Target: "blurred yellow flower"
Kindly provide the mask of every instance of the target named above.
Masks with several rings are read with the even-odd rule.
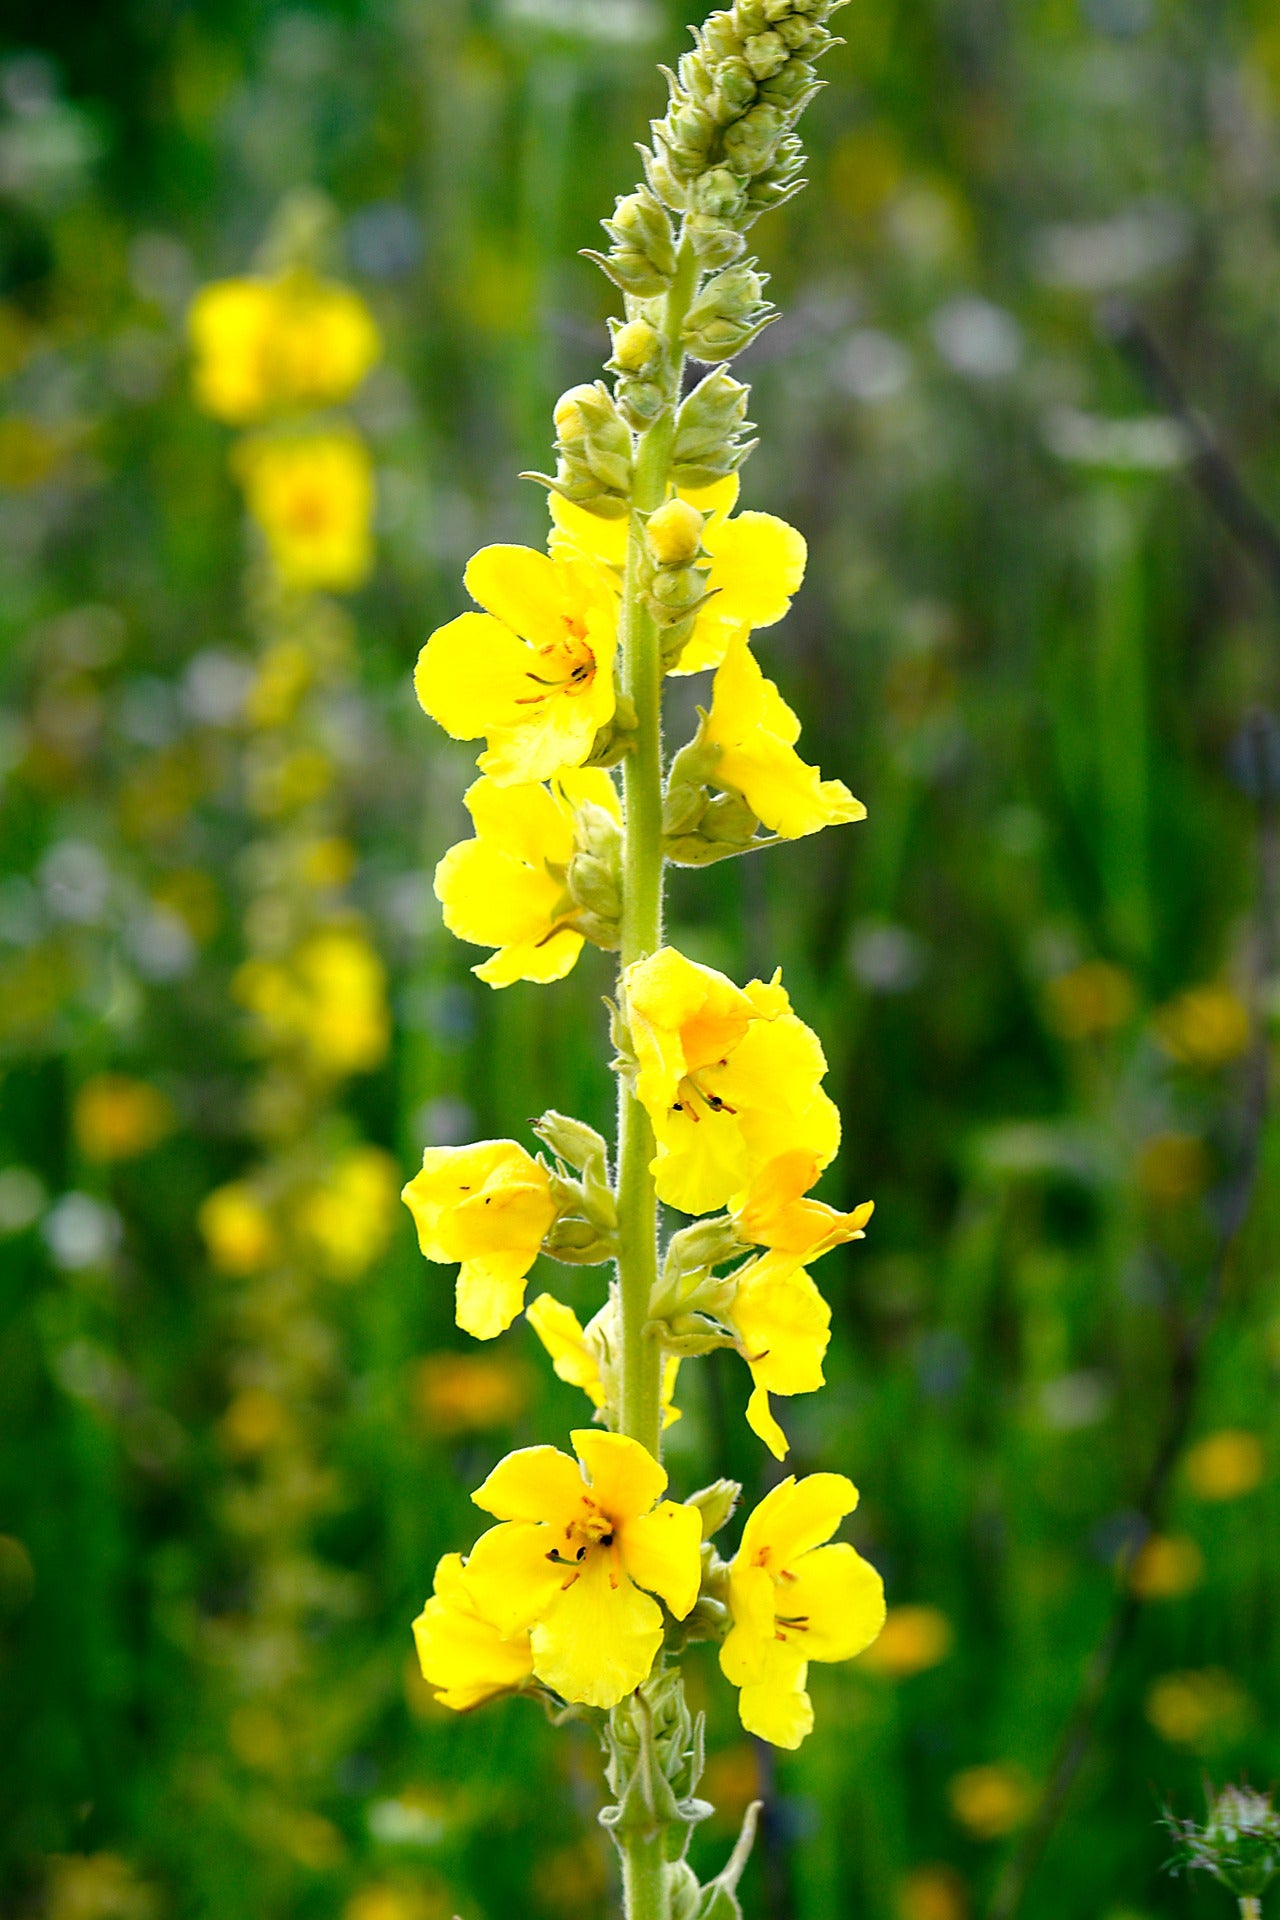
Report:
[[[1189,1449],[1185,1458],[1183,1472],[1189,1489],[1196,1498],[1207,1502],[1231,1501],[1252,1492],[1261,1482],[1265,1466],[1264,1450],[1259,1435],[1244,1429],[1223,1429],[1206,1436]]]
[[[1050,980],[1045,991],[1050,1024],[1068,1041],[1079,1041],[1111,1032],[1124,1025],[1133,1015],[1138,1000],[1132,980],[1124,970],[1109,962],[1096,960],[1084,963]]]
[[[762,1797],[761,1769],[757,1749],[747,1739],[708,1755],[700,1792],[715,1809],[713,1817],[717,1825],[739,1826],[746,1809],[751,1802]]]
[[[519,1450],[500,1462],[472,1498],[501,1522],[478,1540],[465,1564],[465,1587],[477,1609],[506,1636],[530,1629],[534,1673],[567,1701],[610,1708],[647,1678],[663,1636],[663,1613],[650,1593],[657,1593],[677,1619],[686,1618],[699,1592],[701,1523],[697,1509],[661,1499],[668,1476],[645,1448],[625,1436],[586,1429],[570,1434],[579,1461],[545,1445]]]
[[[1212,1160],[1204,1141],[1196,1135],[1177,1132],[1156,1135],[1145,1143],[1139,1156],[1137,1172],[1140,1190],[1147,1200],[1157,1206],[1175,1206],[1196,1198],[1205,1191],[1212,1177]]]
[[[227,1408],[219,1425],[219,1436],[228,1451],[238,1457],[248,1458],[261,1453],[282,1437],[288,1429],[287,1412],[279,1397],[263,1388],[251,1387],[238,1393]]]
[[[256,663],[253,680],[246,695],[244,713],[249,726],[259,729],[277,728],[286,725],[295,715],[298,705],[314,678],[316,662],[312,651],[299,639],[285,638],[276,641],[265,650]]]
[[[327,1171],[322,1182],[304,1192],[296,1203],[295,1220],[301,1236],[318,1255],[322,1269],[333,1279],[352,1280],[365,1272],[385,1249],[392,1230],[399,1184],[398,1170],[391,1156],[378,1147],[363,1144],[344,1153]]]
[[[228,1724],[228,1742],[234,1755],[245,1765],[258,1771],[271,1772],[281,1767],[288,1756],[288,1743],[285,1731],[278,1718],[262,1705],[244,1704],[232,1711]]]
[[[804,763],[794,749],[801,730],[799,720],[755,661],[745,638],[732,638],[714,680],[711,708],[704,729],[706,742],[720,750],[711,778],[713,784],[741,794],[760,823],[786,839],[811,834],[828,825],[864,820],[867,810],[840,780],[823,780],[818,769]]]
[[[784,1458],[788,1449],[787,1438],[770,1409],[769,1394],[791,1395],[815,1391],[824,1384],[823,1361],[830,1338],[831,1310],[807,1272],[786,1255],[770,1253],[754,1261],[740,1272],[733,1300],[720,1317],[735,1331],[754,1383],[745,1418],[778,1460]]]
[[[475,827],[475,837],[448,848],[435,869],[434,887],[447,929],[461,940],[498,949],[492,958],[472,968],[478,978],[497,989],[519,980],[547,982],[563,978],[574,966],[585,941],[576,924],[579,909],[566,890],[566,873],[575,849],[575,809],[589,804],[620,820],[620,809],[614,781],[603,769],[565,768],[551,785],[500,786],[484,775],[463,796]]]
[[[466,612],[433,633],[419,655],[414,685],[422,708],[455,739],[488,741],[478,763],[482,772],[501,786],[540,782],[587,760],[598,731],[613,719],[617,597],[596,569],[517,546],[490,546],[475,554],[465,572],[465,586],[484,613]]]
[[[779,978],[738,988],[722,974],[689,961],[671,947],[627,968],[623,978],[624,1004],[637,1064],[636,1091],[652,1122],[658,1149],[653,1165],[659,1197],[688,1214],[712,1210],[746,1189],[754,1173],[789,1149],[806,1149],[822,1168],[835,1156],[841,1132],[838,1111],[819,1085],[827,1065],[817,1036],[795,1016]]]
[[[433,1594],[412,1626],[423,1678],[437,1688],[436,1701],[456,1711],[464,1711],[523,1685],[533,1674],[533,1652],[526,1625],[502,1633],[478,1607],[465,1581],[462,1556],[451,1553],[440,1560],[433,1580]]]
[[[534,1862],[530,1875],[533,1893],[539,1904],[557,1913],[597,1915],[610,1881],[608,1860],[596,1835],[589,1835],[577,1843],[558,1849]]]
[[[932,1668],[948,1658],[954,1642],[954,1632],[950,1620],[941,1610],[928,1605],[911,1604],[889,1608],[881,1634],[862,1657],[860,1664],[864,1669],[893,1680],[902,1679]]]
[[[221,902],[217,884],[210,874],[198,868],[182,868],[165,875],[154,888],[152,898],[155,904],[177,915],[196,942],[206,942],[216,931],[221,919]]]
[[[968,1910],[968,1901],[964,1881],[955,1869],[940,1863],[923,1865],[910,1870],[899,1884],[897,1901],[899,1920],[964,1920]]]
[[[243,487],[249,514],[261,529],[276,570],[285,585],[298,591],[355,589],[365,581],[374,562],[371,529],[374,500],[373,466],[366,446],[352,430],[334,430],[250,436],[235,449],[234,466]]]
[[[354,392],[380,355],[381,343],[376,325],[364,301],[351,290],[298,269],[273,279],[244,277],[210,283],[195,296],[187,322],[195,356],[193,376],[197,403],[209,415],[233,425],[245,424],[274,409],[341,402]]]
[[[1155,1017],[1156,1034],[1167,1052],[1180,1064],[1210,1072],[1240,1057],[1248,1048],[1251,1028],[1248,1010],[1234,991],[1224,984],[1210,984],[1188,990],[1167,1004]]]
[[[1015,1830],[1029,1814],[1034,1798],[1033,1784],[1019,1767],[998,1763],[970,1768],[955,1775],[948,1784],[947,1795],[953,1817],[977,1840],[988,1841],[1003,1838]]]
[[[413,1217],[424,1256],[442,1264],[461,1263],[456,1286],[456,1324],[479,1339],[491,1339],[510,1325],[524,1304],[526,1277],[559,1210],[546,1168],[515,1141],[499,1140],[460,1147],[427,1148],[421,1171],[406,1184],[401,1194]]]
[[[77,1144],[87,1159],[101,1164],[130,1159],[148,1152],[168,1136],[174,1125],[174,1112],[168,1098],[153,1085],[122,1074],[102,1073],[84,1082],[75,1095],[71,1121]]]
[[[1146,1718],[1161,1737],[1171,1744],[1208,1752],[1229,1744],[1242,1732],[1250,1717],[1251,1701],[1232,1675],[1216,1668],[1170,1673],[1155,1680],[1148,1690],[1145,1705]]]
[[[231,984],[236,998],[256,1017],[269,1043],[300,1046],[317,1070],[336,1077],[369,1070],[382,1060],[390,1037],[385,994],[385,969],[363,932],[353,926],[321,929],[307,938],[286,961],[249,960],[238,969]]]
[[[769,1492],[746,1520],[738,1551],[729,1565],[731,1629],[720,1650],[720,1667],[739,1692],[739,1715],[746,1730],[778,1747],[798,1748],[813,1725],[813,1710],[806,1688],[808,1661],[837,1662],[854,1658],[874,1640],[886,1616],[880,1574],[847,1543],[825,1544],[859,1499],[857,1491],[845,1476],[818,1472],[799,1481],[790,1476]]]
[[[133,1866],[117,1855],[106,1852],[86,1855],[51,1856],[47,1863],[48,1880],[44,1908],[46,1920],[150,1920],[160,1910],[156,1891],[141,1880]]]
[[[343,1910],[343,1920],[447,1920],[453,1908],[443,1897],[443,1890],[437,1887],[426,1890],[416,1881],[411,1885],[386,1880],[365,1885],[352,1894]]]
[[[63,450],[59,439],[37,420],[14,414],[0,419],[0,488],[17,492],[39,486],[54,473]]]
[[[276,1258],[279,1252],[279,1239],[271,1216],[249,1184],[236,1181],[216,1189],[207,1196],[199,1209],[198,1222],[213,1268],[225,1274],[241,1277],[258,1272]]]
[[[445,1437],[509,1426],[523,1413],[528,1401],[527,1379],[523,1368],[503,1357],[484,1354],[435,1353],[417,1362],[413,1378],[413,1399],[419,1415],[430,1431]]]
[[[304,884],[322,891],[340,888],[347,884],[353,874],[356,862],[355,850],[349,840],[333,834],[304,842],[297,850],[297,871]]]
[[[1145,1600],[1176,1598],[1188,1593],[1201,1583],[1204,1573],[1204,1557],[1197,1543],[1187,1536],[1152,1534],[1139,1547],[1129,1570],[1129,1583],[1134,1593]]]

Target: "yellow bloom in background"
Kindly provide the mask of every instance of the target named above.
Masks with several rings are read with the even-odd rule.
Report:
[[[1217,1668],[1169,1673],[1155,1680],[1148,1690],[1145,1703],[1146,1717],[1157,1733],[1170,1744],[1208,1753],[1227,1746],[1244,1731],[1252,1717],[1252,1703],[1235,1677]]]
[[[734,1201],[734,1220],[739,1239],[794,1258],[797,1264],[805,1265],[840,1244],[865,1237],[864,1229],[874,1210],[874,1202],[865,1202],[846,1214],[807,1196],[821,1170],[817,1154],[800,1147],[778,1155],[754,1173],[745,1193]]]
[[[235,996],[257,1019],[268,1041],[302,1046],[318,1071],[337,1077],[370,1070],[383,1059],[390,1038],[385,969],[364,934],[354,927],[323,929],[307,938],[286,961],[249,960],[238,969],[232,983]]]
[[[187,319],[195,355],[194,382],[197,404],[213,417],[238,426],[277,408],[342,402],[354,392],[381,354],[381,339],[368,307],[355,291],[300,270],[273,279],[244,277],[210,283],[195,296]]]
[[[198,1215],[198,1224],[206,1245],[211,1265],[218,1271],[231,1276],[244,1277],[260,1271],[278,1257],[280,1249],[278,1235],[270,1214],[248,1182],[230,1182],[212,1192],[202,1202]]]
[[[1176,1206],[1200,1196],[1210,1184],[1213,1169],[1212,1160],[1206,1144],[1199,1136],[1181,1132],[1167,1132],[1155,1136],[1144,1143],[1138,1158],[1137,1171],[1138,1185],[1145,1199],[1157,1207]]]
[[[1134,1593],[1145,1600],[1170,1599],[1180,1597],[1198,1587],[1204,1576],[1204,1557],[1197,1543],[1187,1536],[1170,1536],[1153,1534],[1144,1541],[1135,1555],[1129,1570],[1129,1584]]]
[[[172,1130],[175,1118],[170,1101],[157,1087],[123,1074],[104,1073],[91,1077],[76,1092],[72,1113],[72,1127],[78,1147],[87,1159],[101,1164],[134,1158],[155,1148]]]
[[[244,489],[248,511],[264,535],[273,564],[285,585],[299,591],[326,590],[351,591],[363,584],[373,565],[372,525],[374,486],[371,457],[362,440],[350,429],[285,434],[259,434],[243,440],[235,450],[234,467]]]
[[[865,819],[866,809],[840,780],[823,780],[818,769],[803,762],[794,749],[801,730],[799,720],[755,661],[745,638],[732,638],[714,679],[711,708],[704,728],[706,742],[721,749],[711,779],[718,786],[740,793],[763,826],[787,839],[811,834],[826,826]]]
[[[396,1165],[390,1155],[376,1146],[363,1145],[346,1152],[330,1167],[323,1183],[307,1191],[296,1204],[295,1219],[300,1233],[318,1255],[323,1270],[332,1278],[349,1281],[364,1273],[383,1252],[391,1235],[399,1183]]]
[[[714,1210],[747,1187],[754,1173],[788,1149],[803,1148],[823,1167],[834,1157],[841,1137],[838,1111],[819,1085],[827,1065],[817,1036],[792,1013],[788,997],[777,978],[768,984],[753,980],[743,991],[717,971],[695,964],[668,947],[627,969],[623,981],[626,1013],[638,1066],[636,1090],[652,1121],[658,1150],[653,1165],[659,1197],[689,1214]]]
[[[54,1855],[47,1862],[48,1879],[42,1911],[47,1920],[157,1920],[164,1907],[157,1889],[143,1880],[131,1864],[113,1853]]]
[[[621,819],[616,787],[608,773],[600,769],[566,768],[551,785],[500,786],[484,775],[463,796],[476,830],[474,838],[448,848],[435,869],[434,890],[442,905],[445,925],[458,939],[498,949],[493,958],[472,968],[477,977],[497,989],[520,979],[546,983],[564,977],[575,965],[585,940],[574,924],[574,906],[565,893],[565,875],[575,847],[575,807],[588,802]]]
[[[865,1651],[860,1663],[864,1669],[890,1680],[904,1679],[935,1667],[948,1657],[954,1644],[954,1631],[950,1621],[940,1609],[926,1605],[912,1604],[889,1608],[880,1637]]]
[[[1034,1787],[1021,1768],[1000,1763],[969,1768],[954,1776],[948,1784],[947,1794],[953,1817],[975,1840],[990,1841],[1006,1837],[1024,1822],[1034,1802]]]
[[[546,1445],[517,1451],[501,1461],[472,1499],[501,1522],[480,1538],[465,1565],[465,1585],[477,1608],[508,1636],[530,1629],[535,1676],[566,1700],[609,1709],[647,1677],[663,1637],[663,1613],[651,1595],[657,1593],[678,1620],[690,1613],[699,1592],[701,1521],[696,1509],[661,1499],[668,1477],[646,1449],[627,1437],[588,1429],[571,1434],[578,1461]]]
[[[1261,1482],[1265,1467],[1265,1454],[1258,1434],[1243,1429],[1223,1429],[1204,1437],[1190,1448],[1185,1458],[1183,1470],[1188,1488],[1196,1498],[1208,1502],[1222,1502],[1237,1499],[1253,1491]]]
[[[444,1436],[487,1431],[511,1425],[524,1411],[529,1400],[526,1370],[504,1356],[485,1354],[437,1353],[426,1356],[416,1364],[413,1377],[413,1398],[418,1413],[430,1431]]]
[[[796,1749],[813,1726],[813,1710],[806,1688],[808,1661],[838,1662],[856,1657],[875,1639],[886,1617],[880,1574],[847,1543],[826,1545],[841,1520],[857,1506],[858,1492],[844,1475],[817,1473],[798,1481],[789,1476],[767,1494],[745,1522],[740,1547],[729,1567],[731,1629],[720,1651],[720,1665],[728,1680],[739,1688],[739,1713],[745,1729],[776,1746]]]
[[[1166,1051],[1181,1064],[1204,1071],[1213,1071],[1240,1057],[1248,1048],[1251,1030],[1248,1010],[1235,992],[1224,984],[1212,984],[1190,989],[1167,1004],[1155,1017],[1156,1034]]]
[[[1049,1023],[1068,1041],[1080,1041],[1111,1032],[1122,1026],[1133,1016],[1138,998],[1131,977],[1122,969],[1110,962],[1097,960],[1084,963],[1050,979],[1045,990]]]
[[[787,1439],[770,1410],[769,1393],[791,1395],[815,1391],[824,1384],[823,1361],[829,1343],[831,1310],[808,1274],[785,1255],[767,1254],[742,1271],[733,1302],[722,1317],[736,1333],[754,1385],[745,1416],[752,1429],[778,1459],[786,1457]]]
[[[719,666],[732,640],[781,621],[803,579],[808,549],[801,533],[774,515],[753,511],[732,515],[740,485],[736,473],[706,489],[680,489],[678,496],[705,516],[701,543],[708,562],[704,584],[712,597],[696,618],[693,631],[674,672],[685,675]],[[554,494],[549,497],[553,526],[549,544],[553,556],[588,560],[619,577],[625,564],[628,520],[604,520]]]
[[[515,1141],[501,1140],[460,1147],[427,1148],[421,1171],[404,1186],[402,1196],[414,1219],[422,1252],[432,1262],[461,1262],[456,1291],[456,1324],[479,1339],[491,1339],[510,1325],[523,1306],[527,1275],[558,1212],[547,1170]]]
[[[482,772],[501,785],[539,782],[588,759],[598,731],[614,717],[617,597],[597,569],[516,546],[490,546],[477,553],[466,568],[465,587],[485,612],[465,613],[433,633],[419,656],[414,683],[420,704],[454,739],[485,738],[488,744],[478,763]]]
[[[526,1319],[551,1359],[557,1377],[582,1389],[597,1409],[605,1405],[607,1396],[591,1335],[601,1316],[584,1329],[571,1308],[544,1292],[526,1307]],[[680,1410],[673,1405],[673,1395],[679,1368],[679,1355],[668,1355],[664,1361],[662,1383],[662,1408],[664,1428],[681,1418]]]
[[[250,1458],[261,1453],[285,1436],[289,1429],[288,1415],[281,1399],[264,1388],[250,1387],[238,1393],[227,1408],[219,1424],[219,1436],[227,1451],[239,1458]]]
[[[904,1876],[899,1886],[897,1903],[899,1920],[966,1920],[969,1905],[964,1881],[954,1868],[938,1862],[913,1868]]]
[[[435,1698],[444,1706],[463,1712],[524,1685],[533,1674],[533,1659],[529,1632],[521,1628],[503,1635],[477,1607],[464,1577],[462,1556],[453,1553],[441,1559],[434,1575],[433,1594],[412,1626],[423,1677],[438,1689]]]

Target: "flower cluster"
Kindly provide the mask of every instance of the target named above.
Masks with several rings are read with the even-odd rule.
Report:
[[[881,1578],[853,1546],[831,1538],[859,1496],[839,1473],[784,1479],[746,1520],[736,1553],[723,1560],[713,1543],[740,1491],[724,1482],[675,1502],[658,1458],[683,1363],[720,1347],[736,1350],[751,1375],[747,1422],[779,1460],[788,1446],[770,1400],[820,1388],[832,1314],[808,1270],[824,1252],[863,1237],[872,1203],[842,1212],[812,1194],[842,1137],[819,1038],[794,1010],[780,974],[740,984],[662,941],[663,865],[701,865],[863,818],[862,804],[798,753],[799,721],[756,658],[754,635],[783,621],[806,568],[802,535],[769,513],[738,510],[739,470],[749,451],[746,390],[723,366],[771,317],[742,235],[757,214],[795,189],[794,121],[814,85],[812,61],[828,46],[829,0],[739,0],[697,32],[646,160],[648,180],[605,223],[612,250],[597,258],[626,298],[603,381],[572,388],[555,406],[555,448],[546,549],[489,545],[468,563],[464,584],[473,604],[428,637],[414,679],[421,706],[452,738],[479,743],[478,776],[465,795],[475,834],[444,853],[434,880],[447,928],[493,954],[474,969],[492,987],[562,979],[588,941],[620,954],[612,1033],[621,1112],[617,1158],[593,1127],[553,1112],[533,1124],[543,1152],[506,1139],[430,1149],[403,1191],[427,1259],[457,1266],[457,1324],[481,1341],[497,1338],[518,1318],[539,1255],[577,1266],[615,1265],[615,1276],[586,1326],[554,1293],[538,1291],[526,1313],[557,1374],[587,1395],[597,1425],[572,1434],[576,1459],[545,1445],[509,1454],[472,1497],[498,1522],[466,1552],[445,1555],[415,1632],[422,1670],[443,1703],[460,1711],[514,1690],[540,1694],[552,1708],[601,1713],[615,1805],[602,1816],[625,1853],[642,1830],[684,1832],[707,1810],[695,1796],[701,1747],[672,1663],[690,1640],[715,1640],[746,1729],[782,1747],[797,1747],[812,1725],[807,1663],[848,1660],[873,1642],[885,1617]],[[659,714],[665,676],[713,675],[695,735],[664,763]],[[692,1884],[679,1837],[663,1841],[671,1902],[692,1914],[720,1896]],[[657,1253],[658,1202],[690,1218]],[[682,399],[684,356],[713,367]],[[738,1861],[717,1884],[730,1915]]]

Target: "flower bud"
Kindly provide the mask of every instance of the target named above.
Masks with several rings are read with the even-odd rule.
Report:
[[[723,143],[727,161],[738,172],[753,175],[763,171],[772,163],[780,140],[786,129],[785,116],[780,108],[768,102],[759,102],[724,132]]]
[[[751,430],[745,416],[750,390],[721,367],[710,373],[686,396],[678,414],[673,449],[673,478],[678,486],[704,486],[738,468],[749,449],[740,445],[742,435]]]
[[[699,178],[692,191],[692,206],[697,213],[723,220],[732,220],[740,215],[746,205],[746,195],[741,181],[727,168],[720,167],[711,170]]]
[[[631,374],[642,373],[662,357],[662,341],[655,328],[647,320],[636,318],[618,326],[613,335],[613,349],[612,362],[618,371]]]
[[[723,62],[717,70],[715,104],[716,117],[726,123],[736,120],[752,106],[756,98],[756,79],[746,58],[733,58]]]
[[[732,1516],[742,1492],[741,1484],[727,1479],[719,1479],[688,1497],[684,1504],[698,1508],[702,1518],[703,1540],[710,1540]]]
[[[716,271],[732,264],[746,251],[746,240],[737,228],[713,216],[695,213],[688,216],[685,230],[701,265]]]
[[[570,1217],[558,1220],[543,1238],[542,1252],[564,1264],[598,1265],[614,1258],[617,1250],[614,1241],[589,1220]]]
[[[687,502],[675,497],[651,514],[646,525],[645,534],[648,551],[655,564],[664,567],[681,566],[694,559],[700,550],[704,521],[703,515]]]
[[[712,277],[689,309],[681,338],[692,356],[711,362],[730,358],[753,340],[776,314],[761,298],[764,281],[752,265],[745,263],[730,267]]]
[[[531,1124],[532,1130],[561,1161],[581,1172],[599,1169],[602,1175],[607,1166],[608,1149],[606,1141],[595,1129],[573,1117],[549,1110]]]
[[[770,79],[787,63],[790,56],[788,46],[777,33],[771,31],[748,38],[744,48],[744,59],[752,75],[757,82]]]

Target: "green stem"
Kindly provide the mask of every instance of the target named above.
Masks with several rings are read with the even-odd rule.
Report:
[[[667,1920],[669,1905],[667,1897],[666,1874],[661,1835],[645,1836],[630,1835],[625,1840],[622,1852],[624,1910],[625,1920]]]
[[[666,334],[671,379],[669,405],[639,440],[633,484],[633,509],[619,623],[622,685],[636,712],[635,748],[624,759],[623,907],[620,964],[624,968],[657,950],[662,940],[662,811],[661,672],[659,632],[643,601],[645,554],[641,515],[652,511],[666,500],[683,361],[679,334],[698,279],[692,247],[683,242],[666,308]],[[619,1430],[659,1456],[661,1353],[645,1332],[657,1275],[657,1203],[650,1166],[655,1151],[649,1116],[626,1085],[620,1088],[618,1137],[619,1277],[622,1328]]]

